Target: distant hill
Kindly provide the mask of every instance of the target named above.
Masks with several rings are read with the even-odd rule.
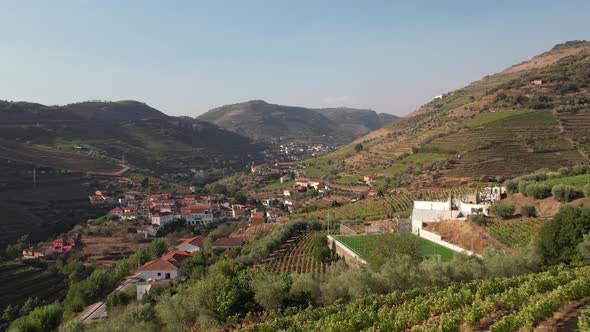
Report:
[[[426,187],[448,182],[465,183],[475,179],[505,178],[512,177],[545,167],[553,169],[574,164],[587,162],[590,154],[590,42],[574,41],[558,45],[546,52],[496,74],[487,76],[460,89],[445,94],[422,106],[418,110],[363,137],[319,161],[323,174],[333,173],[336,164],[347,165],[346,169],[337,169],[342,177],[359,176],[370,172],[388,176],[399,176],[393,183],[411,186]],[[363,150],[357,152],[352,148],[361,142]],[[344,162],[327,164],[327,160],[333,161],[338,159]]]
[[[247,138],[220,128],[210,123],[186,117],[171,117],[143,103],[134,101],[100,102],[84,102],[61,106],[47,106],[33,103],[0,101],[0,157],[16,159],[38,165],[69,169],[86,172],[115,172],[123,167],[116,165],[124,160],[133,166],[152,170],[161,173],[189,172],[190,168],[229,167],[243,167],[263,149]]]
[[[197,117],[197,119],[210,122],[228,130],[251,138],[256,140],[265,141],[281,138],[303,142],[318,143],[345,144],[386,124],[395,121],[397,117],[387,114],[378,114],[374,111],[362,109],[338,108],[315,109],[271,104],[261,100],[255,100],[246,102],[219,107],[209,111]]]

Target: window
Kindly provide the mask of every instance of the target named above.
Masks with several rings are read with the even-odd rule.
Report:
[[[161,273],[159,272],[158,271],[157,276],[161,276]]]

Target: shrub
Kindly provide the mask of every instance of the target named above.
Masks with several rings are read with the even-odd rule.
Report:
[[[515,205],[499,204],[497,205],[492,206],[491,211],[493,215],[499,216],[505,219],[510,217],[514,215],[515,211]]]
[[[556,184],[552,189],[552,197],[561,202],[566,202],[570,201],[574,196],[575,198],[575,192],[574,188],[568,185],[562,184]]]
[[[539,199],[543,199],[549,197],[551,194],[551,188],[548,186],[543,184],[535,183],[529,183],[529,184],[525,186],[523,194],[528,197],[533,197]]]
[[[581,332],[590,332],[590,308],[588,308],[581,313],[579,318],[578,321],[578,330]]]
[[[586,198],[590,198],[590,183],[588,184],[587,184],[583,187],[583,191],[584,195]]]
[[[49,305],[41,306],[34,309],[27,315],[13,321],[10,325],[7,331],[12,331],[16,332],[25,331],[51,331],[58,327],[61,321],[63,313],[63,308],[57,304],[51,304]]]
[[[533,206],[529,205],[525,205],[520,208],[522,214],[527,217],[535,217],[536,215],[536,208]]]
[[[546,262],[551,264],[568,263],[573,259],[580,255],[578,246],[584,239],[583,234],[587,234],[590,230],[590,208],[586,207],[582,209],[574,206],[564,205],[553,219],[545,223],[541,231],[541,240],[544,252]]]
[[[488,221],[485,215],[479,214],[473,214],[469,216],[470,221],[480,226],[484,226],[488,224]]]
[[[518,192],[518,182],[514,180],[509,180],[504,183],[504,184],[507,189],[507,190],[509,193],[513,193]]]

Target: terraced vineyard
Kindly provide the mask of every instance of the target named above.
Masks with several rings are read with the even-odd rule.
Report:
[[[420,191],[408,193],[399,193],[387,195],[383,197],[378,197],[366,199],[351,203],[335,208],[324,209],[305,214],[303,216],[323,219],[327,218],[329,213],[330,218],[335,218],[339,220],[352,220],[356,219],[367,220],[380,220],[387,219],[391,217],[408,217],[411,212],[414,200],[427,200],[444,199],[448,198],[449,194],[465,194],[474,190],[466,187],[461,187],[437,191]]]
[[[320,274],[325,272],[327,265],[314,259],[312,252],[312,242],[319,237],[327,237],[327,231],[312,231],[303,234],[291,245],[279,255],[271,256],[272,259],[267,260],[265,264],[268,270],[275,273],[307,273]]]
[[[514,277],[483,280],[454,284],[446,288],[423,288],[402,292],[397,291],[384,296],[376,295],[359,298],[347,304],[337,304],[321,308],[309,308],[294,315],[274,318],[268,321],[246,327],[244,331],[275,331],[279,330],[292,331],[406,331],[412,327],[412,331],[458,331],[469,326],[468,330],[517,331],[522,328],[530,330],[543,321],[553,316],[554,312],[569,302],[590,296],[590,266],[575,268],[557,267],[545,272]]]
[[[18,262],[2,262],[0,265],[0,295],[0,311],[10,304],[21,304],[30,297],[36,297],[49,303],[62,298],[67,293],[67,285],[62,275],[55,272],[45,270],[22,263]]]
[[[558,112],[558,117],[566,135],[570,137],[579,144],[582,149],[586,154],[590,154],[590,110],[580,110],[573,112]]]
[[[583,157],[560,132],[558,121],[550,111],[535,111],[524,113],[520,111],[506,111],[516,115],[504,118],[433,140],[428,146],[441,149],[461,152],[461,158],[455,158],[456,165],[448,174],[457,177],[486,176],[491,177],[502,176],[511,177],[536,170],[541,164],[545,167],[555,169],[569,165],[573,162],[584,161]]]
[[[528,218],[524,219],[503,221],[496,221],[491,224],[484,227],[489,233],[501,242],[513,248],[528,244],[534,236],[538,234],[545,221],[537,218]]]

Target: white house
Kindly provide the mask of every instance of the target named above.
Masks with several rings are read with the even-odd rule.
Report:
[[[147,280],[175,279],[182,275],[180,268],[183,262],[188,258],[192,257],[192,253],[182,250],[174,250],[164,255],[160,259],[148,262],[140,268],[140,278]]]
[[[192,253],[200,251],[204,248],[204,239],[206,239],[202,236],[198,236],[191,238],[187,239],[177,246],[176,248],[180,250],[185,251]]]
[[[160,226],[164,226],[169,223],[173,222],[174,218],[174,214],[167,212],[163,212],[165,213],[155,213],[153,214],[151,219],[151,223]]]

